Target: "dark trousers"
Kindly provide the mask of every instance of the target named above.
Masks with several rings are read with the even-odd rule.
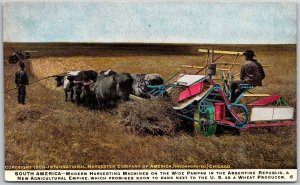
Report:
[[[18,103],[20,103],[25,104],[26,90],[26,85],[22,84],[18,84],[17,86],[18,92]]]
[[[241,95],[243,91],[244,90],[238,89],[238,86],[241,84],[248,84],[248,83],[242,80],[236,80],[238,81],[234,81],[232,82],[230,87],[231,91],[231,100],[229,101],[233,102],[237,99],[235,98],[238,98],[240,94]]]

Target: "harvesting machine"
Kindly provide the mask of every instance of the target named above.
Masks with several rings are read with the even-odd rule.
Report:
[[[244,52],[239,52],[215,50],[199,49],[199,52],[203,52],[207,53],[206,64],[204,67],[194,66],[182,66],[196,70],[194,74],[177,73],[163,84],[153,86],[145,84],[144,85],[152,96],[162,96],[166,92],[170,92],[175,88],[183,89],[177,99],[178,105],[174,107],[180,117],[194,122],[195,132],[203,134],[207,136],[214,135],[218,125],[233,127],[242,130],[257,127],[265,127],[288,126],[296,123],[293,119],[294,113],[294,108],[288,105],[282,96],[278,95],[260,94],[252,94],[250,90],[256,87],[248,84],[243,84],[239,85],[239,89],[242,93],[236,99],[234,102],[229,102],[231,98],[229,84],[238,74],[234,75],[232,70],[234,65],[243,65],[236,63],[237,59]],[[223,55],[235,55],[233,62],[218,62]],[[246,96],[257,97],[259,98],[252,102],[244,101]],[[221,79],[216,78],[217,73],[221,75]],[[263,66],[268,68],[268,65]]]

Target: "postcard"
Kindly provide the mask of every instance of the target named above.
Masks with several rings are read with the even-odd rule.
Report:
[[[39,181],[75,182],[79,181],[112,182],[297,182],[296,84],[297,28],[296,4],[283,2],[203,2],[163,1],[4,1],[3,6],[4,76],[4,92],[5,180],[18,182]]]

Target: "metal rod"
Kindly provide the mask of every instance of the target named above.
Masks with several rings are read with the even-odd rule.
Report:
[[[196,122],[194,121],[199,122],[199,120],[195,120],[195,119],[189,117],[182,114],[178,114],[178,116],[182,117],[191,121],[192,121]]]
[[[221,96],[219,93],[210,93],[210,95]]]
[[[255,128],[270,127],[285,126],[291,126],[296,124],[296,122],[294,121],[286,121],[284,122],[265,123],[251,124],[247,124],[246,128],[244,129],[239,129],[243,131],[248,129],[251,128]]]
[[[212,99],[206,98],[207,101],[218,103],[220,102],[223,103],[224,101]]]
[[[234,58],[233,63],[231,64],[230,71],[232,70],[233,66],[233,65],[232,64],[235,64],[236,61],[239,55],[239,53],[237,53],[235,59]]]
[[[223,54],[222,54],[219,56],[214,60],[212,61],[214,62],[221,58],[221,57],[225,55]]]
[[[165,84],[175,77],[175,76],[179,74],[181,72],[178,72],[175,74],[164,83]]]
[[[207,50],[207,54],[206,63],[206,68],[208,66],[209,54],[210,56],[209,50]],[[205,75],[207,75],[207,71],[205,71]],[[198,74],[198,73],[199,72],[195,73]],[[205,67],[202,69],[203,70]]]

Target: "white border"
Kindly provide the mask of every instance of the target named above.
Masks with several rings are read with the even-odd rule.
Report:
[[[6,184],[7,182],[4,181],[4,93],[3,95],[4,89],[4,80],[3,65],[0,65],[0,113],[0,123],[2,126],[2,128],[0,132],[1,139],[0,140],[0,147],[2,152],[0,154],[0,158],[2,159],[0,163],[1,168],[3,171],[0,175],[0,183]],[[142,2],[140,1],[145,2],[149,1],[153,2],[156,1],[171,2],[178,1],[176,0],[152,0],[154,1],[148,0],[113,0],[116,2],[137,2],[135,1]],[[221,0],[210,0],[209,2],[261,2],[261,0]],[[264,2],[295,2],[299,3],[300,1],[300,0],[264,0]],[[3,32],[0,32],[0,37],[2,41],[0,45],[0,54],[2,57],[2,62],[3,60]],[[0,26],[3,31],[2,17],[3,19],[3,0],[0,0],[1,4],[0,3],[1,9],[0,7],[1,22]],[[299,63],[300,61],[298,56],[297,59],[297,71],[299,71],[300,69]],[[299,43],[299,37],[298,26],[297,28],[297,43]],[[297,7],[297,11],[298,25],[299,27],[299,17],[298,19],[299,11],[299,7]],[[209,1],[207,0],[197,0],[197,2],[207,2]],[[275,184],[277,183],[259,183],[261,184],[265,184],[270,185]],[[195,2],[195,0],[185,0],[185,2]],[[299,81],[300,82],[299,76],[297,73],[297,85]],[[300,115],[300,111],[297,111],[297,116],[299,119]],[[111,0],[97,0],[102,2],[107,1],[111,2]],[[300,51],[298,44],[297,47],[297,55]],[[298,92],[300,92],[300,86],[297,86],[297,92]],[[297,99],[299,100],[300,99],[300,94],[298,93],[297,94]],[[300,166],[300,162],[297,158],[297,166]],[[297,149],[297,156],[299,156],[299,146]],[[299,127],[297,127],[297,132],[298,134],[300,130]],[[133,184],[129,182],[130,183],[117,183],[120,184]],[[211,185],[211,183],[200,183],[203,184]],[[11,182],[8,184],[20,184],[18,183],[11,183]],[[50,1],[60,1],[58,0],[47,0]],[[19,0],[9,0],[12,1],[21,1]],[[35,183],[25,183],[28,184],[37,184]],[[98,183],[88,183],[91,184],[100,184]],[[160,184],[158,183],[151,183],[152,184],[150,185],[156,184]],[[297,144],[299,140],[297,135]],[[75,2],[72,0],[64,0],[67,1],[71,1]],[[246,183],[249,184],[257,184],[255,183]],[[297,108],[299,104],[297,100]],[[42,183],[45,184],[51,184],[49,183]],[[150,184],[150,183],[142,183],[145,184]],[[178,184],[184,184],[182,183],[175,183]],[[284,183],[287,184],[292,184],[290,183]],[[236,183],[234,184],[238,184],[240,183]],[[37,1],[39,0],[34,0]],[[296,183],[291,183],[294,184]]]

